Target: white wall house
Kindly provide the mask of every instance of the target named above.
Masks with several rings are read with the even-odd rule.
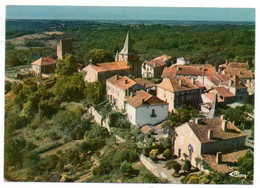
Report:
[[[167,119],[168,115],[168,103],[165,102],[154,96],[142,90],[141,91],[137,91],[135,95],[133,97],[129,97],[126,101],[126,110],[127,116],[129,120],[132,124],[137,125],[140,127],[144,125],[155,125],[161,122],[166,119]]]

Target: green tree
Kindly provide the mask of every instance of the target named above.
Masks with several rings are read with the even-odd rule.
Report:
[[[174,161],[176,162],[172,165],[173,170],[174,168],[175,173],[179,174],[180,169],[181,171],[181,166],[178,162]]]
[[[191,168],[191,164],[190,161],[187,160],[186,159],[183,167],[183,170],[187,172],[190,172]]]
[[[153,160],[155,160],[156,159],[158,154],[159,154],[159,150],[157,149],[152,149],[149,154],[150,158]]]
[[[84,91],[86,98],[87,102],[89,102],[89,103],[97,105],[98,104],[105,100],[106,94],[106,90],[104,84],[103,84],[99,82],[95,82],[91,83],[87,83],[87,85]]]
[[[166,159],[170,159],[172,157],[172,153],[170,149],[166,149],[163,153],[163,155]]]
[[[123,175],[127,176],[131,176],[133,174],[134,170],[131,163],[130,163],[126,161],[124,161],[121,166],[120,168],[120,172],[121,171]]]
[[[98,63],[111,62],[114,60],[113,55],[107,51],[103,49],[94,49],[89,51],[88,51],[86,55],[85,56],[85,61],[86,65],[90,63],[90,62],[94,64]]]
[[[64,75],[68,76],[73,74],[73,73],[77,72],[77,63],[76,59],[73,55],[69,54],[65,56],[64,60],[58,60],[56,70],[55,70],[58,75]]]
[[[238,169],[241,174],[246,174],[250,176],[254,175],[253,174],[254,159],[254,155],[251,151],[247,151],[245,155],[244,156],[239,158],[237,162],[238,166]]]

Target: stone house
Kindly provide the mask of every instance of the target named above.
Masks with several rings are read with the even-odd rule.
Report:
[[[141,90],[146,90],[146,88],[144,86],[140,85],[136,82],[130,78],[129,78],[126,76],[122,76],[114,75],[114,76],[106,80],[106,84],[107,96],[108,100],[114,105],[117,110],[122,111],[125,109],[125,101],[126,97],[127,97],[134,94],[136,91]]]
[[[212,90],[209,92],[212,93],[218,94],[219,97],[223,100],[223,104],[225,105],[235,102],[235,95],[231,93],[228,89],[222,86],[223,87],[216,87]]]
[[[127,75],[129,74],[130,66],[126,63],[128,62],[120,61],[119,61],[117,62],[100,63],[94,64],[90,64],[84,68],[83,67],[84,81],[87,82],[104,82],[106,79],[111,77],[117,74],[118,75]]]
[[[160,78],[162,74],[164,67],[165,67],[171,64],[171,57],[165,54],[164,55],[157,57],[150,61],[145,61],[142,65],[142,77],[145,78]]]
[[[239,153],[240,155],[237,155],[240,148],[244,148],[245,144],[246,135],[232,123],[224,119],[224,115],[219,118],[216,118],[203,120],[197,118],[193,121],[187,122],[180,125],[175,128],[177,135],[175,141],[174,149],[174,153],[180,158],[184,158],[184,153],[188,154],[190,162],[194,166],[196,166],[196,157],[206,161],[213,169],[220,170],[219,165],[223,167],[221,172],[226,173],[230,172],[231,170],[226,163],[222,160],[221,153],[226,154],[228,153],[234,156],[235,155],[233,163],[236,161],[239,156],[246,152]],[[209,156],[215,160],[212,161],[208,161]]]
[[[145,79],[141,78],[137,78],[133,80],[138,83],[140,85],[141,85],[146,88],[146,92],[150,93],[148,94],[156,95],[156,84],[153,83]]]
[[[167,79],[169,78],[164,79],[161,83],[157,85],[157,97],[166,102],[169,103],[169,110],[170,112],[177,109],[177,108],[182,106],[185,104],[195,106],[196,108],[200,100],[200,88],[191,82],[188,78],[182,77],[179,78],[175,78]]]
[[[31,68],[30,72],[31,71],[33,75],[37,76],[41,76],[43,74],[49,74],[55,71],[56,67],[56,61],[53,59],[49,57],[42,57],[38,59],[32,63],[31,64]]]
[[[165,102],[161,100],[157,97],[150,94],[142,90],[141,91],[137,91],[135,95],[127,97],[126,102],[126,106],[125,106],[127,117],[132,124],[137,125],[141,127],[144,125],[155,125],[161,122],[166,119],[167,119],[168,115],[168,103]]]

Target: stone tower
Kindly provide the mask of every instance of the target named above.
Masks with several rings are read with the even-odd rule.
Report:
[[[133,42],[132,43],[129,33],[129,31],[126,36],[126,37],[123,48],[119,53],[117,52],[115,56],[115,61],[124,61],[128,63],[131,67],[131,74],[135,77],[140,77],[141,75],[141,62],[139,61],[139,57],[136,52],[133,48],[132,44]]]
[[[73,52],[73,44],[72,39],[61,39],[57,46],[57,55],[58,59],[63,59],[65,55],[69,53],[70,54],[74,53]]]

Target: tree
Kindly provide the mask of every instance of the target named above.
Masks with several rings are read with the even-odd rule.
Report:
[[[109,62],[114,61],[113,55],[105,50],[103,49],[94,49],[89,51],[88,51],[86,55],[85,56],[85,60],[86,64],[89,64],[90,62],[94,64],[99,63]]]
[[[243,174],[252,175],[253,173],[254,160],[254,156],[252,152],[251,151],[247,151],[245,155],[242,157],[238,158],[237,165],[238,163],[238,169],[241,174]]]
[[[67,76],[71,75],[76,72],[77,72],[77,63],[76,59],[73,55],[69,54],[67,54],[64,59],[65,60],[58,60],[56,70],[55,70],[58,75],[67,75]]]
[[[77,102],[83,99],[84,97],[84,90],[85,86],[84,82],[82,78],[82,73],[78,73],[78,72],[72,75],[68,76],[62,75],[58,77],[54,85],[50,90],[52,94],[58,98],[58,100],[63,101],[69,102],[73,101]]]
[[[172,156],[171,150],[170,149],[166,149],[163,153],[163,155],[166,159],[170,159]]]
[[[188,121],[190,118],[198,114],[198,111],[193,108],[194,107],[184,105],[183,107],[177,109],[175,112],[171,112],[169,116],[169,120],[168,120],[162,124],[163,128],[167,130],[169,135],[172,139],[171,145],[172,147],[172,158],[174,155],[174,149],[175,151],[174,145],[176,137],[178,136],[175,130],[175,128],[176,126]]]
[[[156,159],[158,154],[159,154],[159,150],[157,149],[152,149],[149,154],[150,158],[153,160],[155,160]]]
[[[190,172],[191,168],[191,164],[190,161],[187,160],[186,159],[183,167],[183,170],[187,172]]]
[[[200,157],[196,157],[195,160],[196,164],[196,168],[200,168],[198,167],[201,166],[202,160]]]
[[[180,169],[181,171],[181,166],[176,160],[175,162],[172,167],[173,167],[174,170],[176,174],[179,174]]]
[[[123,175],[127,176],[131,176],[132,173],[133,175],[134,170],[131,164],[132,163],[130,163],[126,161],[124,161],[121,166],[120,168],[120,172],[121,171]]]
[[[106,90],[104,84],[103,84],[99,82],[95,82],[91,83],[87,83],[87,85],[84,91],[86,98],[87,102],[89,102],[89,103],[97,105],[98,104],[105,100],[106,92]]]

